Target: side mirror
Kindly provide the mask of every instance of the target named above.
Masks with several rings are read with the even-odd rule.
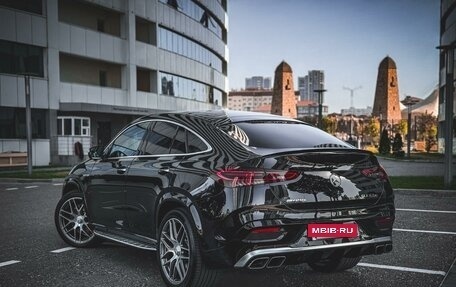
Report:
[[[104,146],[94,146],[89,149],[88,155],[90,159],[101,159],[103,156],[103,152],[105,148]]]

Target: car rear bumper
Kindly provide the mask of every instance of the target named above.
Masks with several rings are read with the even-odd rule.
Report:
[[[392,249],[392,236],[385,236],[364,240],[336,243],[307,246],[294,246],[271,248],[267,248],[250,251],[244,255],[235,263],[234,267],[239,268],[261,269],[266,267],[270,268],[279,267],[290,259],[296,259],[296,257],[304,257],[307,255],[313,255],[328,251],[330,252],[338,250],[342,250],[344,254],[354,257],[362,255],[373,254],[379,254],[391,251]]]

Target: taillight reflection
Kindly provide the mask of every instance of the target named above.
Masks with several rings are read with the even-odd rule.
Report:
[[[256,170],[239,170],[223,170],[216,173],[218,177],[222,180],[225,186],[237,187],[246,186],[250,186],[254,185],[275,183],[282,182],[290,181],[295,179],[299,176],[299,172],[293,171],[280,171],[274,170],[270,171]]]
[[[361,170],[361,173],[365,176],[379,179],[383,181],[386,181],[388,178],[386,171],[381,166],[377,166],[377,167],[368,168]]]

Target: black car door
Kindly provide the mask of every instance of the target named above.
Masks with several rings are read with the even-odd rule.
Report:
[[[126,181],[126,203],[128,207],[127,214],[129,231],[133,233],[149,237],[155,237],[154,215],[155,211],[154,209],[157,196],[163,189],[175,187],[176,169],[186,152],[186,143],[185,129],[173,123],[165,121],[152,121],[149,127],[147,134],[141,147],[142,155],[135,158],[131,164],[128,173]]]
[[[110,228],[124,228],[126,219],[125,210],[125,178],[129,167],[134,158],[139,152],[139,146],[146,132],[148,122],[131,126],[120,133],[105,151],[106,155],[95,163],[92,171],[87,180],[86,197],[89,216],[94,225]]]

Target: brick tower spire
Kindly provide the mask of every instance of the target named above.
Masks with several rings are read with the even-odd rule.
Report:
[[[398,123],[401,118],[401,114],[399,102],[398,82],[396,66],[395,62],[388,56],[381,61],[378,69],[378,73],[376,89],[373,110],[372,115],[381,118],[382,122],[386,122],[391,124]]]
[[[277,67],[275,71],[275,75],[273,93],[271,111],[272,115],[273,114],[279,115],[291,118],[297,118],[296,99],[294,91],[293,76],[291,67],[283,60]]]

